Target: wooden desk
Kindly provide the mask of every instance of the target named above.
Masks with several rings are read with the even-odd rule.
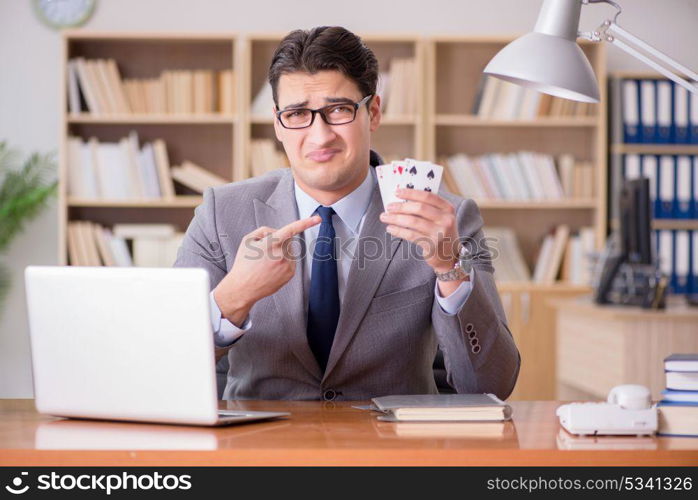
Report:
[[[556,328],[558,399],[583,399],[606,398],[609,390],[616,385],[632,383],[645,385],[651,389],[653,399],[660,400],[665,383],[663,359],[671,353],[683,353],[698,352],[698,308],[691,308],[680,302],[669,302],[665,310],[645,310],[638,307],[616,306],[601,306],[594,303],[590,296],[569,299],[559,299],[549,300],[549,304],[557,310]]]
[[[0,466],[81,466],[92,465],[115,466],[292,465],[373,465],[494,466],[639,465],[643,466],[698,465],[698,439],[687,438],[625,437],[573,438],[559,427],[555,411],[559,403],[554,401],[512,402],[514,421],[485,427],[481,424],[415,424],[378,422],[373,412],[351,408],[353,403],[291,402],[221,402],[221,408],[292,411],[290,419],[219,428],[207,428],[163,425],[67,420],[40,415],[35,412],[32,400],[0,400]]]

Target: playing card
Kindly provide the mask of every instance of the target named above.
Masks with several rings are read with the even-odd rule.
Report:
[[[414,189],[432,192],[438,194],[443,171],[443,167],[432,163],[424,161],[410,160],[408,163],[408,173],[412,179],[407,187]]]
[[[419,161],[409,158],[399,161],[394,161],[389,164],[381,165],[376,168],[381,195],[385,210],[387,205],[393,202],[403,202],[407,200],[399,198],[395,195],[395,190],[401,188],[417,189],[431,192],[438,193],[443,171],[443,167],[426,161]]]
[[[405,201],[395,196],[395,190],[404,186],[404,178],[406,175],[406,169],[403,161],[396,161],[376,167],[378,177],[379,187],[385,210],[387,211],[387,205],[393,202],[400,202]]]
[[[392,164],[383,164],[385,165],[380,165],[375,168],[378,180],[379,188],[382,200],[383,200],[384,208],[387,212],[387,204],[391,202],[389,200],[394,194],[393,190],[394,188],[392,180]]]

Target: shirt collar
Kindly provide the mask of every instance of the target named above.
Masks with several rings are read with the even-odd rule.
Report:
[[[376,182],[374,168],[369,166],[367,175],[362,184],[353,191],[331,205],[344,224],[349,227],[354,234],[358,234],[358,226],[370,203],[375,182]],[[304,191],[294,181],[295,196],[299,212],[300,218],[306,218],[311,216],[320,203]]]

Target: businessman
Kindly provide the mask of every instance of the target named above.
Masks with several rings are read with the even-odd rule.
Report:
[[[355,34],[339,27],[319,27],[308,31],[294,30],[283,39],[273,55],[268,76],[273,91],[275,132],[289,159],[291,168],[280,168],[259,177],[206,190],[179,250],[175,267],[205,267],[211,277],[211,303],[214,343],[226,351],[228,366],[223,399],[291,399],[358,400],[388,394],[437,393],[432,365],[439,346],[442,352],[449,386],[461,393],[491,392],[505,399],[513,390],[521,364],[493,279],[494,267],[483,243],[482,219],[475,203],[442,190],[437,193],[414,190],[398,193],[403,202],[384,210],[374,168],[382,159],[370,149],[371,135],[381,123],[380,98],[376,93],[378,66],[375,56]]]

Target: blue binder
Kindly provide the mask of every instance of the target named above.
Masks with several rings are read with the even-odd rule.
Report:
[[[667,155],[663,155],[659,157],[658,168],[658,186],[659,204],[657,218],[672,218],[674,213],[674,207],[676,196],[676,173],[675,156]]]
[[[692,276],[690,293],[694,293],[698,294],[698,231],[691,231],[691,276]]]
[[[676,288],[675,257],[674,238],[674,231],[670,230],[656,230],[657,238],[657,254],[661,271],[669,278],[669,291],[673,293]]]
[[[642,143],[640,131],[640,94],[638,81],[631,79],[623,79],[621,83],[623,134],[625,143]]]
[[[674,89],[674,127],[673,142],[679,144],[684,144],[689,143],[689,93],[687,89],[672,82]]]
[[[689,156],[682,155],[676,157],[676,193],[674,203],[674,218],[679,219],[687,219],[691,218],[693,210],[692,189],[692,158]]]
[[[692,187],[692,212],[691,217],[698,219],[698,155],[694,155],[692,158],[692,179],[691,183]]]
[[[676,275],[674,292],[678,294],[684,294],[688,292],[690,275],[690,236],[688,231],[684,230],[679,230],[674,232],[674,274]]]
[[[656,136],[656,142],[662,144],[673,143],[674,115],[674,92],[672,82],[667,80],[658,80],[656,83],[656,115],[657,119]]]
[[[689,142],[692,144],[698,144],[698,93],[689,92]]]
[[[660,207],[658,193],[658,157],[655,155],[640,155],[642,177],[643,176],[649,179],[650,208],[653,218],[659,217]]]
[[[639,80],[640,94],[640,116],[641,130],[640,134],[642,143],[655,143],[658,141],[657,122],[657,102],[656,81],[647,79],[645,80]]]

